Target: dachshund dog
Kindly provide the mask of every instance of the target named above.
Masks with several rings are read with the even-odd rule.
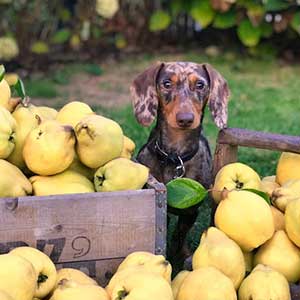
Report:
[[[165,184],[176,177],[188,177],[201,183],[204,187],[209,188],[212,183],[212,162],[210,148],[207,140],[202,133],[202,124],[205,106],[208,104],[215,123],[220,128],[225,128],[227,124],[227,109],[229,90],[226,80],[209,64],[198,64],[190,62],[169,62],[165,63],[158,63],[150,67],[136,77],[130,89],[132,93],[134,113],[139,123],[144,126],[149,126],[157,116],[156,125],[151,132],[148,141],[140,150],[137,156],[139,162],[149,167],[151,174]],[[177,227],[172,241],[170,257],[174,255],[183,260],[190,255],[186,240],[186,235],[196,220],[198,205],[187,209],[180,210],[168,207],[168,212],[179,215]]]

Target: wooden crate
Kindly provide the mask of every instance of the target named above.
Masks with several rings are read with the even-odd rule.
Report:
[[[92,193],[48,196],[42,197],[31,196],[14,198],[0,198],[0,254],[6,253],[17,246],[30,246],[35,247],[48,254],[58,268],[65,267],[72,267],[80,269],[98,281],[101,285],[105,285],[115,271],[117,266],[130,252],[143,250],[165,255],[166,251],[166,187],[150,176],[147,185],[147,189],[140,190],[104,193]]]
[[[237,161],[238,146],[246,147],[264,149],[276,151],[299,153],[300,154],[300,136],[293,136],[261,132],[244,129],[236,128],[228,128],[220,131],[217,139],[217,143],[214,156],[213,173],[214,177],[221,168],[227,164],[232,163]]]

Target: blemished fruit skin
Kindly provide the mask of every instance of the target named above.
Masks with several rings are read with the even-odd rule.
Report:
[[[63,172],[55,175],[49,176],[34,176],[29,179],[32,184],[33,194],[37,196],[46,196],[56,194],[63,194],[84,193],[88,193],[95,192],[94,186],[92,182],[82,175],[76,172],[67,170]]]
[[[59,111],[56,116],[56,120],[60,122],[61,124],[70,125],[74,128],[83,118],[89,115],[94,114],[93,110],[91,109],[89,105],[83,102],[78,101],[74,101],[68,103],[62,107]]]
[[[233,163],[226,165],[220,169],[216,176],[212,192],[212,196],[215,202],[218,203],[221,201],[221,194],[224,189],[226,189],[229,191],[237,189],[237,190],[249,188],[247,189],[253,189],[260,190],[261,186],[261,181],[259,175],[250,167],[244,164],[237,162],[238,163]]]
[[[103,192],[113,191],[130,190],[135,190],[140,189],[144,186],[148,179],[149,173],[149,169],[145,166],[141,164],[134,162],[129,159],[125,158],[117,158],[112,160],[97,170],[94,175],[94,183],[96,191]]]
[[[238,293],[238,300],[248,300],[250,299],[255,300],[291,300],[288,282],[284,276],[270,267],[265,265],[259,264],[253,270],[250,275],[245,278],[240,287]]]
[[[254,257],[254,265],[262,264],[267,265],[284,275],[288,281],[293,283],[297,282],[300,278],[300,249],[296,247],[288,237],[285,231],[282,230],[275,232],[272,238],[259,248]]]
[[[111,160],[119,157],[123,148],[123,131],[118,123],[110,119],[97,115],[89,115],[81,120],[76,126],[75,129],[77,140],[76,150],[79,158],[82,163],[90,168],[99,168]]]
[[[50,299],[51,300],[85,300],[83,299],[90,300],[110,300],[110,299],[106,292],[102,287],[95,285],[83,285],[71,280],[63,279],[58,284],[58,286],[54,291]]]
[[[285,228],[288,236],[293,242],[296,245],[300,248],[300,198],[296,200],[295,200],[288,204],[286,209],[285,216]]]
[[[26,164],[29,169],[36,174],[44,176],[52,175],[60,173],[67,169],[71,164],[75,155],[75,143],[76,141],[74,132],[71,126],[66,125],[62,125],[58,122],[54,120],[42,122],[39,126],[31,131],[27,137],[23,149],[23,156]]]
[[[5,159],[11,154],[14,149],[16,141],[16,128],[17,124],[15,120],[11,114],[8,110],[1,106],[0,107],[0,121],[1,119],[0,126],[0,159]]]
[[[215,223],[217,228],[218,228],[237,243],[244,251],[251,251],[264,243],[272,237],[275,229],[273,217],[269,204],[264,199],[258,195],[249,191],[234,191],[226,193],[228,194],[218,205],[215,215]]]
[[[17,300],[32,300],[34,296],[35,291],[37,287],[37,275],[33,266],[28,260],[16,255],[10,254],[2,254],[0,257],[0,290],[10,295],[12,299]]]
[[[283,185],[286,181],[291,180],[300,179],[300,154],[291,153],[287,152],[283,152],[280,157],[277,165],[276,174],[276,182],[281,185]]]
[[[125,276],[119,276],[117,281],[115,280],[114,284],[110,291],[109,295],[111,296],[111,299],[120,300],[124,299],[129,300],[151,300],[155,299],[164,300],[174,300],[173,295],[170,283],[165,280],[162,276],[158,276],[158,274],[138,267],[132,267],[133,271],[127,272],[128,269],[125,269],[119,273],[125,273]]]
[[[16,197],[30,195],[32,192],[32,186],[30,182],[21,171],[17,167],[5,160],[0,159],[0,173],[6,176],[0,176],[0,197]]]
[[[194,253],[192,261],[193,267],[193,271],[202,267],[212,266],[218,269],[231,279],[236,289],[238,288],[241,282],[245,276],[246,269],[244,257],[243,253],[239,246],[231,239],[224,233],[215,227],[211,227],[202,234],[199,246]]]
[[[171,286],[174,298],[175,299],[177,298],[178,292],[182,284],[187,276],[190,272],[191,271],[183,270],[181,271],[180,271],[172,281],[171,284]]]
[[[218,300],[222,299],[231,300],[237,300],[236,292],[233,284],[231,280],[225,275],[220,271],[214,267],[204,267],[193,271],[188,274],[184,280],[178,292],[176,300],[186,300],[190,299],[197,300]]]
[[[54,264],[48,256],[39,250],[31,247],[18,247],[10,251],[11,254],[16,255],[28,260],[33,266],[35,270],[37,277],[37,287],[35,291],[34,296],[38,298],[43,298],[48,295],[53,288],[56,282],[56,268]]]
[[[57,271],[56,282],[54,288],[55,289],[59,286],[59,282],[62,280],[67,280],[72,281],[78,284],[83,285],[98,285],[97,282],[81,271],[77,269],[71,268],[63,268]]]
[[[172,268],[171,264],[167,261],[163,255],[156,255],[149,252],[141,251],[135,251],[127,256],[118,267],[117,272],[118,272],[127,268],[139,266],[146,270],[148,270],[156,273],[159,274],[169,282],[171,282],[171,278]]]

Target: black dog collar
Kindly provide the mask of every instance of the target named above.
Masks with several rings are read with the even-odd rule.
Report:
[[[185,153],[182,155],[178,155],[177,153],[173,152],[169,153],[162,149],[159,144],[157,140],[154,141],[154,142],[147,146],[152,153],[155,153],[160,161],[165,165],[170,164],[175,166],[175,174],[174,178],[179,178],[184,176],[185,174],[185,170],[184,163],[188,161],[193,158],[198,151],[199,150],[199,146],[197,143],[197,147],[190,152]]]

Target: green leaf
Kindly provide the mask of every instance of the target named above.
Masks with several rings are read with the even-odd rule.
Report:
[[[182,0],[173,0],[172,2],[171,0],[170,6],[171,12],[173,16],[176,16],[177,15],[184,10],[184,8]]]
[[[280,0],[267,0],[265,1],[264,2],[265,10],[268,11],[277,11],[287,9],[291,4],[286,1]]]
[[[166,12],[161,10],[159,10],[154,13],[151,16],[149,24],[149,30],[153,32],[163,30],[167,28],[170,24],[171,23],[171,19],[170,15]]]
[[[54,35],[51,40],[53,44],[60,44],[64,43],[68,41],[71,35],[71,31],[68,29],[62,29],[58,31],[54,34]]]
[[[214,20],[213,27],[220,29],[226,29],[231,27],[235,25],[236,23],[236,11],[232,10],[229,11],[225,13],[217,13]]]
[[[215,15],[215,12],[212,7],[209,0],[202,0],[200,1],[194,1],[193,5],[190,11],[190,14],[194,20],[200,24],[202,28],[204,28],[208,26],[213,20]]]
[[[23,81],[19,78],[17,82],[13,87],[14,89],[17,93],[17,95],[23,99],[27,96],[26,95],[24,84]]]
[[[251,22],[247,19],[241,22],[237,30],[237,33],[239,38],[242,42],[242,43],[248,47],[252,47],[257,45],[259,43],[261,35],[261,31],[260,27],[257,27],[253,26]]]
[[[290,25],[299,35],[300,33],[300,12],[296,12],[298,13],[295,13],[290,23]]]
[[[0,83],[4,77],[5,73],[5,69],[4,65],[0,65]]]
[[[208,194],[208,192],[201,184],[194,180],[187,178],[177,178],[167,183],[167,199],[168,205],[175,208],[184,209],[195,205],[202,201]]]
[[[263,198],[270,206],[271,204],[271,202],[270,198],[267,193],[254,189],[243,189],[243,190],[255,193],[256,194]]]

